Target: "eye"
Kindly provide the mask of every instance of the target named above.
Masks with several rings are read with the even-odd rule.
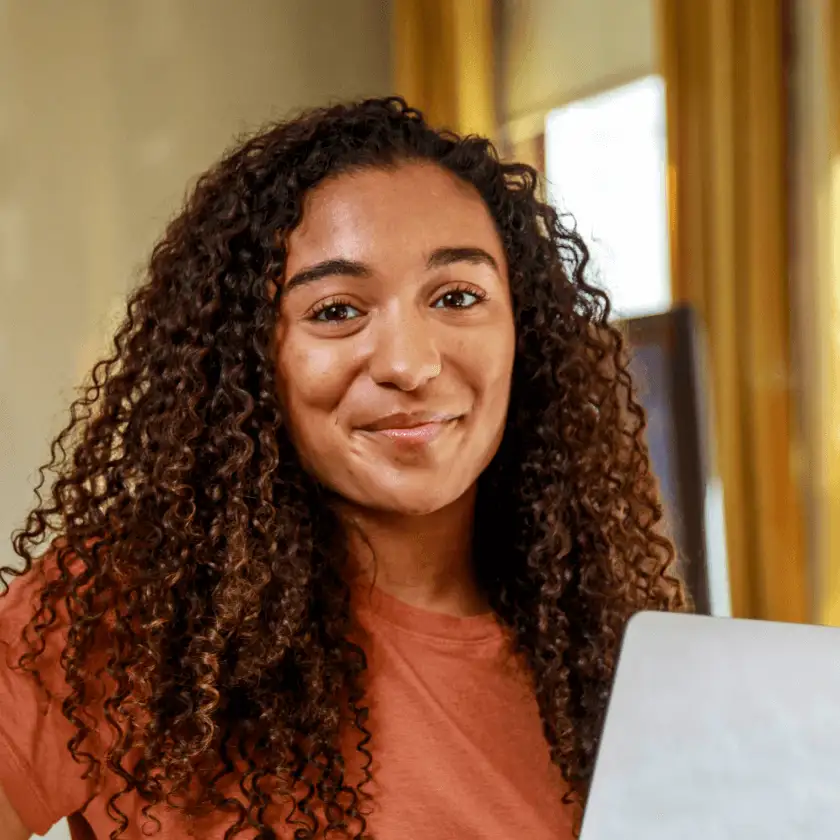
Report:
[[[339,323],[352,320],[361,316],[360,311],[348,303],[337,301],[332,301],[316,309],[310,317],[314,321],[330,323]]]
[[[463,309],[470,308],[483,301],[485,296],[477,290],[465,289],[454,289],[444,293],[433,303],[433,308],[446,309]]]

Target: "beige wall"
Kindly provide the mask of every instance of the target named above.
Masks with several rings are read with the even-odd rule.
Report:
[[[646,75],[656,71],[656,0],[501,0],[501,29],[503,36],[501,76],[504,121],[509,124],[514,142],[541,131],[542,120],[547,111],[573,100]]]
[[[236,133],[294,109],[331,99],[390,92],[388,0],[201,0],[134,0],[117,3],[106,0],[8,0],[0,5],[0,473],[0,539],[5,543],[0,560],[10,559],[7,536],[29,506],[31,473],[48,456],[47,441],[62,421],[71,389],[106,345],[105,335],[130,285],[135,282],[149,248],[179,204],[188,181],[214,160]]]

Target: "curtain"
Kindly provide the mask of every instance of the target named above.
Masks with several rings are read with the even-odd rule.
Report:
[[[406,98],[409,104],[423,111],[432,124],[466,134],[474,133],[494,139],[496,131],[494,67],[493,0],[394,0],[392,13],[393,29],[393,69],[396,92]]]
[[[814,25],[808,43],[803,46],[819,63],[809,81],[812,105],[825,121],[816,120],[816,158],[807,174],[814,179],[810,186],[815,198],[811,228],[802,234],[811,236],[816,253],[815,266],[812,276],[815,315],[808,324],[818,360],[814,392],[808,395],[815,420],[814,427],[819,436],[813,443],[812,495],[817,515],[817,621],[840,627],[840,423],[840,333],[837,326],[840,321],[840,0],[831,0],[812,9]]]
[[[670,216],[674,300],[694,305],[705,324],[709,348],[717,471],[723,484],[730,585],[734,615],[800,622],[810,617],[801,479],[797,472],[798,436],[793,403],[788,274],[787,6],[784,0],[660,0],[660,45],[667,100]]]

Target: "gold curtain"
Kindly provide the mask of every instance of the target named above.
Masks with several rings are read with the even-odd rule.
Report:
[[[496,132],[495,93],[493,73],[494,51],[492,0],[395,0],[393,7],[393,73],[396,92],[406,98],[409,104],[423,111],[433,125],[448,128],[464,134],[473,133],[492,138]]]
[[[831,122],[832,142],[831,149],[833,161],[840,160],[840,0],[831,0],[828,10],[828,31],[830,64],[829,71],[829,89],[832,99]]]
[[[818,267],[827,270],[814,272],[814,293],[819,309],[811,327],[815,331],[819,358],[817,393],[810,395],[817,419],[815,426],[820,436],[813,452],[818,459],[814,492],[816,512],[819,517],[817,571],[819,586],[816,600],[819,622],[840,626],[840,429],[837,424],[840,407],[840,303],[840,0],[831,0],[823,9],[825,15],[816,22],[825,24],[824,30],[812,34],[819,43],[809,44],[817,57],[825,62],[825,87],[815,82],[813,91],[818,108],[825,106],[826,123],[818,125],[817,130],[824,127],[829,134],[825,148],[827,160],[826,170],[815,166],[817,181],[812,186],[817,196],[816,241]]]
[[[792,402],[788,272],[787,110],[786,99],[785,0],[661,0],[661,52],[667,95],[669,179],[673,287],[675,300],[694,304],[705,323],[709,342],[717,468],[724,487],[728,561],[734,615],[801,622],[810,618],[800,480],[796,470],[797,439]]]

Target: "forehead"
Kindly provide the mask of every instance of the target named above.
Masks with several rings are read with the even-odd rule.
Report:
[[[502,245],[490,213],[477,191],[450,172],[430,163],[410,163],[387,169],[367,169],[342,175],[321,183],[305,196],[301,222],[288,239],[288,269],[293,271],[315,260],[337,257],[369,259],[375,254],[388,255],[426,254],[442,245],[483,247],[503,262]]]

